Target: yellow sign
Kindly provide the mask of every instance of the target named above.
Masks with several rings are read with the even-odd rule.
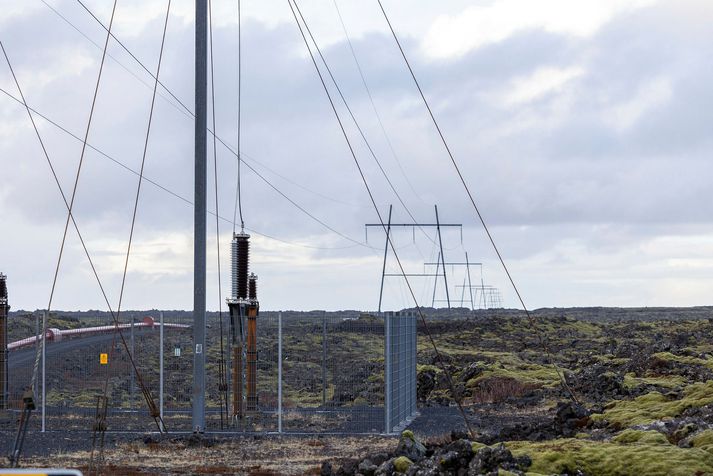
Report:
[[[100,363],[101,365],[105,365],[108,364],[108,354],[106,353],[100,353]]]

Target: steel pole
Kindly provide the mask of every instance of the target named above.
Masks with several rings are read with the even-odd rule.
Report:
[[[195,159],[194,242],[194,313],[193,317],[194,343],[192,406],[192,427],[195,432],[205,432],[205,349],[206,315],[206,212],[207,198],[206,194],[207,180],[207,136],[206,132],[207,124],[207,0],[196,0],[195,21],[195,116],[194,155]]]
[[[392,348],[391,319],[391,313],[384,313],[384,321],[385,331],[384,344],[385,370],[384,374],[385,386],[385,433],[389,435],[392,431],[391,423],[392,401],[392,357],[391,352]]]
[[[440,264],[441,260],[441,258],[440,260],[441,255],[439,250],[438,257],[436,267],[434,283],[434,287],[432,299],[432,307],[435,307],[435,300],[437,287],[437,283],[439,275]]]
[[[159,345],[159,405],[160,417],[163,422],[164,416],[164,316],[163,312],[160,312]]]
[[[466,262],[467,275],[468,281],[468,285],[470,293],[471,309],[471,311],[474,310],[473,290],[472,286],[469,263],[468,254],[469,253],[465,252]],[[482,269],[482,264],[481,267]]]
[[[386,238],[384,256],[382,268],[382,274],[380,290],[378,308],[378,312],[381,312],[381,308],[383,295],[383,291],[385,275],[385,269],[387,257],[389,242],[389,237],[391,225],[392,205],[390,205],[389,210],[388,222],[386,232]]]
[[[434,205],[435,210],[437,230],[440,250],[440,254],[443,266],[443,276],[448,306],[449,310],[451,306],[450,303],[449,293],[446,274],[445,256],[444,255],[441,234],[439,218],[438,214],[437,205]]]

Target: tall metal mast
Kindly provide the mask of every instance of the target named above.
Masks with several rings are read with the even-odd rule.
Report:
[[[196,0],[195,34],[195,177],[194,236],[194,313],[193,317],[194,337],[194,349],[192,404],[192,427],[195,432],[205,432],[205,368],[206,296],[206,230],[207,212],[206,208],[207,168],[207,55],[207,0]]]

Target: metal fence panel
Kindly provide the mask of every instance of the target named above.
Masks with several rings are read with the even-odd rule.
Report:
[[[386,332],[385,357],[387,364],[387,381],[385,386],[388,397],[388,403],[386,413],[386,432],[391,433],[403,428],[416,413],[416,328],[415,315],[411,313],[385,313]]]
[[[416,391],[416,325],[413,316],[399,315],[284,312],[264,312],[257,318],[257,406],[240,419],[232,418],[232,373],[228,371],[228,417],[220,415],[226,404],[219,389],[220,321],[216,313],[209,313],[207,319],[206,350],[206,431],[314,433],[379,433],[396,431],[415,413]],[[149,415],[135,372],[117,333],[109,332],[81,337],[71,336],[60,341],[48,340],[46,346],[46,430],[91,431],[95,416],[97,399],[108,380],[109,409],[107,417],[108,431],[153,431],[157,428]],[[123,334],[143,382],[161,409],[167,431],[191,431],[191,393],[193,357],[191,318],[190,313],[166,312],[163,317],[163,342],[161,346],[161,314],[155,311],[146,313],[122,313]],[[35,353],[35,346],[9,351],[9,410],[1,412],[0,429],[15,430],[23,392],[30,380]],[[110,315],[85,313],[73,320],[58,321],[56,315],[50,318],[50,327],[71,325],[77,328],[111,325]],[[10,328],[10,340],[32,335],[37,325],[34,314],[22,317],[22,326]],[[229,369],[231,364],[228,312],[223,312],[223,350]],[[29,431],[41,430],[41,401],[37,401],[38,409],[33,415]],[[148,316],[153,319],[154,325],[141,325]],[[107,354],[107,363],[102,363],[101,354]],[[41,374],[37,394],[41,394]]]

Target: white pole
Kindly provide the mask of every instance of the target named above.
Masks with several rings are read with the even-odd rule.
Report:
[[[160,418],[162,422],[164,418],[164,317],[163,312],[160,312],[160,327],[159,331],[160,335],[159,356],[159,370],[160,374],[159,389],[159,402]]]
[[[278,314],[278,432],[282,434],[282,314],[280,311]]]
[[[47,318],[47,311],[44,312],[43,319],[43,325],[42,327],[43,331],[42,338],[42,401],[41,424],[41,431],[45,433],[46,427],[46,340]]]

